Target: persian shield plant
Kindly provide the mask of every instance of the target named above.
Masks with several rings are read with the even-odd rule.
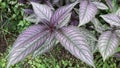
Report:
[[[12,48],[9,54],[9,58],[7,68],[11,67],[9,66],[15,64],[23,59],[30,54],[34,55],[33,56],[33,58],[44,53],[49,51],[56,43],[57,42],[62,43],[60,44],[73,55],[77,58],[81,60],[91,66],[95,68],[94,62],[93,59],[93,53],[98,49],[102,56],[104,61],[115,53],[118,46],[119,46],[120,28],[120,10],[119,8],[116,12],[114,9],[115,6],[113,5],[111,0],[105,0],[105,1],[107,5],[106,5],[100,0],[76,0],[78,1],[72,0],[68,1],[68,0],[65,1],[66,6],[61,6],[63,1],[59,0],[53,0],[51,4],[50,1],[51,0],[42,0],[47,4],[40,4],[35,1],[38,1],[39,0],[34,0],[30,2],[31,6],[32,4],[33,10],[25,10],[26,12],[30,11],[29,16],[25,16],[25,19],[31,22],[34,22],[35,24],[29,27],[20,34],[17,39],[14,43]],[[100,10],[104,11],[108,10],[113,13],[102,15],[101,15],[97,12]],[[95,34],[92,33],[87,29],[88,27],[93,29],[93,31]],[[57,4],[58,9],[56,10],[52,4]],[[103,18],[102,21],[98,19],[99,17],[96,17],[100,15],[100,19],[101,18]],[[75,13],[79,15],[79,16],[74,15]],[[106,22],[108,23],[103,25],[102,23],[106,23]],[[79,5],[79,7],[77,6],[75,5]],[[78,24],[78,20],[79,18],[79,22]],[[89,24],[90,26],[86,25]],[[60,4],[57,3],[61,2],[60,3]],[[97,36],[98,40],[96,38]],[[107,6],[108,4],[108,8]],[[97,41],[97,45],[96,43]]]
[[[9,55],[9,59],[7,68],[9,68],[9,66],[18,62],[23,59],[28,55],[31,53],[33,53],[33,56],[36,56],[41,54],[51,49],[55,44],[56,39],[72,54],[76,57],[80,59],[90,65],[94,67],[93,58],[93,56],[90,50],[89,46],[85,37],[87,37],[88,36],[84,36],[83,31],[84,33],[86,32],[81,30],[77,27],[73,26],[67,26],[68,23],[70,19],[71,15],[71,11],[73,8],[78,2],[76,0],[76,2],[66,6],[61,7],[55,11],[52,10],[48,5],[40,4],[39,4],[35,2],[31,2],[32,5],[34,10],[34,14],[33,14],[41,23],[34,25],[31,26],[24,31],[20,34],[15,42]]]

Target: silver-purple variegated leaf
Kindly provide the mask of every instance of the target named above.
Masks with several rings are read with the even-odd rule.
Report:
[[[95,1],[96,2],[91,2],[96,5],[97,8],[103,10],[107,10],[108,8],[104,3]]]
[[[104,61],[115,53],[117,48],[119,44],[119,39],[116,34],[117,33],[115,33],[111,31],[105,31],[107,32],[103,32],[101,36],[100,36],[98,41],[98,45],[97,45],[102,56]]]
[[[62,45],[63,46],[68,50],[71,54],[80,59],[84,62],[94,67],[93,58],[92,51],[91,53],[90,48],[88,44],[85,36],[83,36],[85,35],[81,33],[79,28],[74,26],[67,26],[69,27],[65,27],[61,29],[60,30],[55,32],[56,35],[55,35],[57,39]]]
[[[71,17],[71,13],[68,13],[63,19],[59,21],[57,27],[60,28],[64,26],[67,26],[69,22]]]
[[[24,9],[24,13],[27,14],[33,14],[35,12],[31,9]]]
[[[49,51],[54,45],[55,44],[54,33],[50,33],[52,34],[49,34],[47,39],[43,45],[38,49],[34,52],[33,57],[33,58],[39,55],[43,55],[42,54]]]
[[[94,26],[96,31],[100,33],[101,33],[106,30],[105,28],[100,22],[97,18],[94,18],[90,21],[92,22]]]
[[[50,31],[47,31],[45,26],[38,25],[34,25],[32,26],[31,26],[24,31],[23,30],[22,34],[20,34],[15,42],[9,55],[8,63],[7,68],[9,68],[9,66],[14,64],[22,60],[28,55],[33,52],[37,49],[44,43],[47,38],[47,36],[49,32]]]
[[[107,14],[105,15],[101,15],[102,18],[108,23],[112,26],[114,25],[115,26],[120,26],[120,16],[119,16],[115,14]]]
[[[51,23],[57,25],[59,22],[60,24],[60,21],[64,19],[67,14],[70,13],[73,8],[78,2],[74,2],[76,3],[73,3],[69,5],[61,7],[60,8],[56,10],[51,19]]]
[[[119,17],[120,15],[120,8],[119,8],[116,13]]]
[[[31,2],[32,6],[33,6],[34,12],[40,20],[45,20],[50,21],[51,15],[52,17],[53,12],[51,8],[51,7],[48,6],[44,4],[40,4],[35,2]]]
[[[85,0],[81,2],[79,12],[79,23],[80,21],[79,26],[80,26],[84,25],[90,21],[91,19],[92,21],[92,17],[93,19],[97,13],[97,7],[91,2],[87,3],[89,2],[86,0]]]
[[[25,16],[24,19],[30,22],[38,24],[39,21],[40,23],[40,19],[34,14],[29,15],[31,16]]]
[[[110,9],[113,10],[112,0],[105,0]]]

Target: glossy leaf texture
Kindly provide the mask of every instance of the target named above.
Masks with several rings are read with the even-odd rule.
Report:
[[[94,26],[96,31],[100,33],[101,33],[107,29],[100,23],[100,21],[96,18],[94,18],[90,21],[92,22]]]
[[[81,2],[79,12],[79,23],[80,21],[79,26],[80,26],[84,25],[92,20],[92,18],[94,18],[97,13],[97,7],[91,2],[87,3],[89,2],[86,0],[85,0]]]
[[[104,61],[116,52],[116,50],[119,44],[119,39],[116,34],[116,33],[109,31],[105,31],[107,32],[103,32],[101,36],[99,38],[98,43],[98,47],[100,52],[102,56]]]
[[[34,12],[40,20],[41,21],[45,20],[50,21],[50,19],[53,13],[52,9],[48,6],[44,4],[40,4],[35,2],[31,2],[32,6],[33,6]]]
[[[24,31],[23,30],[22,34],[20,34],[15,42],[9,55],[9,59],[8,63],[7,68],[9,68],[9,66],[14,64],[22,60],[28,55],[33,52],[37,49],[44,43],[47,38],[47,36],[49,32],[50,31],[47,31],[45,26],[38,25],[35,25],[31,26]]]
[[[72,12],[71,11],[78,2],[74,2],[76,3],[73,3],[69,5],[61,7],[55,11],[55,12],[51,18],[51,23],[55,25],[58,25],[56,24],[61,23],[62,19],[63,21],[64,19],[68,13]]]
[[[57,39],[62,45],[63,47],[64,45],[65,49],[67,49],[71,54],[80,59],[84,62],[94,67],[93,58],[92,51],[91,53],[90,48],[88,44],[87,43],[86,36],[85,38],[84,34],[81,33],[79,28],[74,26],[68,26],[70,27],[65,27],[60,30],[61,31],[56,31],[56,35],[55,35]]]
[[[104,3],[100,2],[99,2],[95,1],[97,2],[91,2],[96,5],[97,8],[103,10],[107,10],[108,8]]]
[[[115,26],[120,26],[120,16],[113,14],[108,14],[104,15],[101,15],[102,18],[108,23],[112,26],[114,25]]]
[[[54,33],[50,33],[52,34],[49,34],[47,39],[43,45],[38,49],[34,52],[33,57],[33,58],[39,55],[41,55],[46,52],[47,52],[54,46],[55,42]]]

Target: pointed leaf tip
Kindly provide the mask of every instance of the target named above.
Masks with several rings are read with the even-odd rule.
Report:
[[[93,19],[91,18],[94,18],[97,13],[97,8],[92,2],[88,3],[89,2],[85,0],[81,2],[79,12],[79,21],[80,19],[79,23],[80,21],[79,26],[81,26],[87,23],[91,20]]]
[[[56,35],[55,34],[56,37],[56,38],[62,45],[63,46],[68,50],[71,54],[80,59],[84,62],[94,67],[95,67],[94,64],[93,60],[93,56],[89,48],[89,44],[88,46],[87,41],[84,35],[80,32],[79,28],[72,26],[68,26],[70,27],[65,27],[60,30],[62,31],[56,31],[56,34],[55,32]]]
[[[115,26],[120,26],[120,16],[113,14],[107,14],[105,15],[100,15],[104,20],[112,26],[114,25]]]
[[[69,13],[70,13],[73,8],[77,3],[76,1],[75,3],[73,3],[69,5],[61,7],[60,8],[56,10],[51,19],[51,23],[52,23],[56,26],[60,21],[64,19],[65,16]]]
[[[45,28],[47,27],[39,25],[38,25],[35,25],[31,26],[24,31],[23,30],[22,34],[20,34],[15,42],[9,55],[8,62],[7,68],[8,67],[9,68],[9,66],[14,64],[22,60],[28,55],[33,52],[37,49],[44,43],[47,38],[47,34],[49,34],[49,30],[48,32]]]
[[[35,2],[31,2],[32,6],[33,6],[34,12],[38,17],[39,18],[41,19],[39,20],[45,20],[50,21],[50,19],[53,13],[52,9],[48,6],[44,4],[40,4]]]
[[[105,31],[107,32],[103,32],[101,36],[99,38],[98,43],[98,47],[100,52],[102,56],[104,61],[112,55],[114,54],[119,44],[119,39],[116,34],[114,31],[114,33],[110,31]]]

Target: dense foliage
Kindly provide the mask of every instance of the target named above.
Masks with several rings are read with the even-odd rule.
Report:
[[[44,53],[49,51],[54,46],[58,44],[56,43],[62,43],[60,44],[73,55],[77,58],[82,60],[82,61],[95,68],[95,65],[93,59],[94,58],[93,54],[97,51],[99,51],[101,54],[104,61],[114,54],[116,52],[119,45],[120,30],[119,25],[120,27],[120,9],[118,9],[118,5],[114,4],[117,2],[113,0],[113,2],[110,0],[105,0],[105,2],[98,0],[72,0],[61,1],[57,0],[40,0],[42,1],[37,0],[33,0],[29,1],[25,0],[20,0],[21,3],[31,5],[33,9],[24,9],[25,13],[24,18],[29,21],[36,24],[29,27],[20,34],[17,39],[13,45],[12,50],[10,51],[8,64],[7,67],[8,68],[9,68],[9,66],[14,64],[22,60],[27,56],[30,54],[33,54],[33,58]]]

